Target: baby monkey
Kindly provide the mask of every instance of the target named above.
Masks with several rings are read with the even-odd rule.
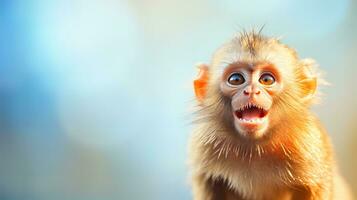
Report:
[[[189,160],[192,173],[192,183],[194,200],[299,200],[308,199],[312,200],[351,199],[348,187],[339,174],[335,162],[332,148],[328,135],[316,117],[309,109],[318,96],[316,88],[321,81],[318,75],[318,68],[313,60],[307,59],[300,59],[295,51],[282,43],[278,39],[262,36],[259,31],[243,32],[226,43],[215,52],[210,65],[200,64],[200,76],[194,83],[199,108],[196,114],[195,128],[190,140]]]

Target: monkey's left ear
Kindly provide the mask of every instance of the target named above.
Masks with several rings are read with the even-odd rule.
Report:
[[[201,64],[199,64],[195,65],[198,67],[199,71],[199,73],[197,79],[194,80],[193,85],[194,83],[194,88],[196,99],[200,102],[202,102],[204,99],[206,95],[207,90],[208,78],[209,80],[208,71],[208,65],[199,63]]]
[[[302,89],[303,101],[307,103],[308,103],[314,100],[316,95],[315,95],[317,91],[317,78],[318,76],[316,72],[317,68],[316,63],[314,60],[310,59],[305,59],[300,62],[302,62],[303,78],[300,82]]]
[[[302,81],[303,93],[303,101],[305,102],[309,102],[313,100],[314,99],[317,88],[317,78],[315,77],[311,77],[313,78],[308,78]]]

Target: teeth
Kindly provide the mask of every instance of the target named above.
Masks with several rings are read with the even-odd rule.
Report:
[[[260,118],[251,119],[247,120],[249,119],[239,118],[240,121],[245,122],[254,123],[258,123],[262,122],[262,119]]]
[[[248,109],[254,107],[258,108],[262,110],[264,110],[264,108],[262,106],[254,104],[249,102],[249,103],[246,104],[242,106],[237,110],[241,111],[245,111],[243,110]]]

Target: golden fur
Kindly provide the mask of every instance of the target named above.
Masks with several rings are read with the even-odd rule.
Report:
[[[237,36],[217,50],[209,67],[210,76],[206,98],[198,106],[195,122],[196,125],[190,139],[189,148],[189,158],[192,175],[193,196],[195,200],[271,199],[342,199],[341,196],[337,198],[334,190],[342,184],[335,184],[343,181],[338,174],[329,137],[313,113],[309,110],[309,106],[316,100],[316,94],[309,92],[311,88],[306,88],[305,79],[315,78],[319,84],[317,65],[311,60],[300,60],[294,50],[280,43],[277,39],[265,37],[253,31],[249,33],[244,32]],[[255,141],[247,140],[238,134],[232,125],[232,112],[229,98],[221,94],[218,87],[223,67],[231,63],[238,62],[259,62],[266,61],[276,64],[284,77],[284,91],[273,99],[274,103],[271,109],[274,114],[264,139]],[[349,192],[339,192],[339,194],[345,195]],[[346,185],[341,188],[346,190]],[[342,198],[347,200],[347,196]]]

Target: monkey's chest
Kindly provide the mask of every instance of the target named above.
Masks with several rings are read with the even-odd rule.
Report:
[[[247,197],[253,197],[258,199],[264,197],[268,197],[272,195],[276,195],[278,193],[285,193],[287,190],[287,186],[291,179],[294,173],[294,171],[290,169],[283,163],[272,163],[265,161],[251,161],[250,164],[247,160],[247,162],[221,162],[221,164],[226,166],[217,166],[218,168],[226,170],[213,170],[216,172],[213,172],[215,177],[219,177],[225,180],[228,185],[241,195]]]

